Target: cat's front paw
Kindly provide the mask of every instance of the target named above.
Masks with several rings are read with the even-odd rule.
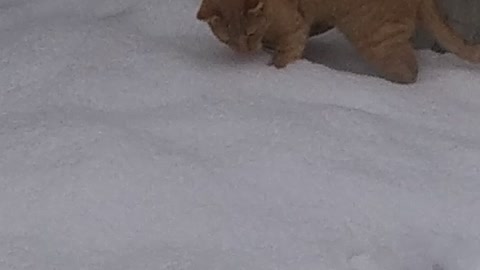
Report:
[[[289,64],[297,60],[298,58],[298,57],[287,55],[280,54],[274,56],[270,65],[272,65],[279,69],[284,68]]]

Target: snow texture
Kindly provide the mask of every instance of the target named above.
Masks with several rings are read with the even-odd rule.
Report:
[[[339,34],[334,32],[312,40],[304,59],[281,71],[266,65],[270,57],[264,52],[251,56],[237,56],[214,39],[206,25],[196,21],[197,0],[0,0],[0,269],[69,270],[368,270],[480,270],[480,69],[451,56],[418,51],[421,70],[418,83],[410,86],[395,85],[376,77]]]

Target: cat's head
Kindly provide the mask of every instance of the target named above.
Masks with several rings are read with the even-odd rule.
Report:
[[[226,44],[234,50],[240,52],[249,52],[257,50],[262,47],[262,40],[268,28],[268,22],[265,13],[265,0],[203,0],[203,1],[197,13],[197,19],[208,23],[214,35],[222,42]]]

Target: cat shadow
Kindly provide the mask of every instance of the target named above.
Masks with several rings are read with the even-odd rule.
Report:
[[[314,37],[310,39],[305,50],[304,57],[308,61],[326,66],[332,69],[361,75],[365,75],[382,78],[358,53],[350,43],[335,29],[322,35]],[[467,62],[450,53],[447,52],[441,48],[434,47],[429,50],[426,45],[416,45],[417,58],[420,68],[425,68],[430,66],[437,70],[449,70],[453,69],[467,71],[476,71],[480,70],[480,65]],[[431,55],[425,57],[425,52]],[[422,51],[424,55],[418,53]]]
[[[314,37],[310,39],[305,50],[304,57],[307,60],[311,62],[323,65],[335,70],[343,71],[361,75],[365,75],[379,77],[379,76],[355,50],[348,42],[345,38],[335,31],[333,31],[317,37]]]

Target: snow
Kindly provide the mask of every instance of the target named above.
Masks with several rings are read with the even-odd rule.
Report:
[[[0,269],[203,270],[225,269],[372,270],[480,270],[480,114],[479,67],[467,64],[453,56],[424,51],[418,53],[421,70],[418,83],[408,86],[395,85],[376,77],[337,32],[311,41],[306,59],[279,71],[266,65],[270,57],[263,52],[253,56],[237,56],[214,39],[206,25],[194,20],[199,1],[181,0],[0,0]]]

